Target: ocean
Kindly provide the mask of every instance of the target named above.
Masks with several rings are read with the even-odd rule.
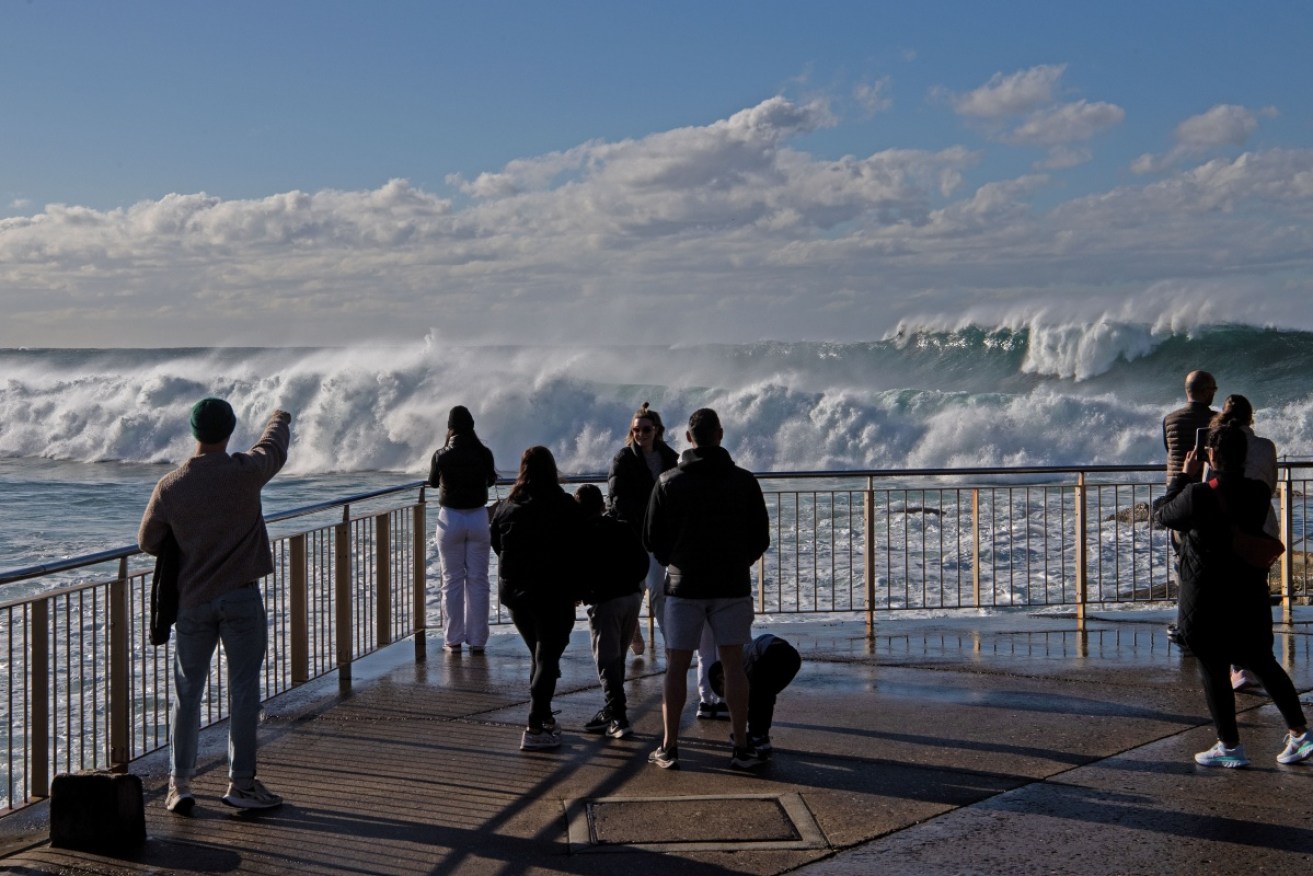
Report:
[[[1102,323],[1096,325],[935,328],[904,327],[890,336],[864,343],[782,342],[724,345],[610,347],[582,337],[574,347],[455,347],[428,340],[410,346],[258,349],[0,349],[0,567],[7,570],[134,543],[137,522],[156,479],[193,450],[186,424],[191,403],[209,394],[231,400],[241,422],[233,446],[253,441],[268,412],[279,406],[294,412],[292,450],[287,468],[266,490],[266,512],[425,478],[429,456],[442,441],[448,409],[468,405],[503,474],[512,476],[525,446],[547,444],[567,474],[602,474],[624,437],[631,412],[645,400],[665,416],[672,445],[682,447],[683,424],[691,410],[710,405],[722,414],[727,447],[740,464],[759,472],[1025,465],[1160,464],[1160,416],[1183,401],[1183,376],[1195,367],[1212,370],[1221,392],[1246,394],[1257,408],[1256,431],[1274,440],[1283,458],[1313,457],[1313,333],[1224,324],[1180,330],[1149,325]]]

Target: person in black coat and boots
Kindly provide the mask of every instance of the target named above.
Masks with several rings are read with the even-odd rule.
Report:
[[[561,739],[552,711],[552,701],[560,671],[560,661],[574,626],[582,520],[580,508],[560,486],[555,460],[548,448],[536,445],[524,451],[517,480],[491,522],[491,544],[499,559],[499,600],[506,606],[532,657],[530,687],[531,709],[520,747],[526,751],[559,747]]]
[[[638,534],[629,526],[603,514],[604,503],[600,488],[586,483],[575,491],[575,500],[583,511],[585,522],[579,565],[582,588],[582,601],[587,604],[593,654],[605,698],[604,706],[584,727],[586,732],[605,733],[612,738],[627,738],[632,732],[627,716],[627,701],[625,691],[625,653],[637,627],[642,596],[642,583],[648,569],[649,559]]]
[[[1243,477],[1248,439],[1238,423],[1233,421],[1210,429],[1207,442],[1208,461],[1217,476],[1208,482],[1197,482],[1204,463],[1191,450],[1164,495],[1154,503],[1154,520],[1160,525],[1181,533],[1180,568],[1181,582],[1177,628],[1195,657],[1218,741],[1210,750],[1194,755],[1198,765],[1240,768],[1248,764],[1238,733],[1229,667],[1234,663],[1245,666],[1259,677],[1290,730],[1276,761],[1285,765],[1313,757],[1313,745],[1293,683],[1274,658],[1271,610],[1266,570],[1246,563],[1233,549],[1233,527],[1250,534],[1261,534],[1271,498],[1267,484]]]

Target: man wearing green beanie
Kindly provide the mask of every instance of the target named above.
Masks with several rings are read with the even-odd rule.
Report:
[[[137,539],[142,550],[157,556],[171,532],[180,552],[173,695],[170,729],[170,784],[165,806],[175,814],[190,815],[196,803],[189,786],[196,766],[201,703],[217,643],[222,641],[227,659],[230,703],[229,752],[229,786],[221,802],[242,809],[268,809],[282,804],[282,798],[266,789],[256,778],[257,725],[260,706],[259,682],[267,643],[267,619],[258,581],[275,569],[261,506],[261,489],[285,464],[290,437],[290,413],[277,409],[270,417],[259,440],[249,451],[229,454],[226,447],[237,423],[232,407],[223,399],[205,398],[192,407],[189,426],[197,442],[196,453],[159,481],[144,513]]]

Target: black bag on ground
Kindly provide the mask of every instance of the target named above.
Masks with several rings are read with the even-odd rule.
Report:
[[[140,777],[133,774],[114,774],[102,771],[72,774],[59,774],[52,780],[50,791],[50,838],[52,846],[59,848],[88,849],[129,849],[140,845],[146,840],[143,789]]]

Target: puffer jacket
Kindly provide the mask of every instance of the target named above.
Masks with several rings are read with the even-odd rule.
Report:
[[[616,454],[611,463],[608,478],[608,511],[610,515],[630,525],[636,532],[641,533],[650,495],[656,482],[640,449],[635,445],[627,445]],[[664,442],[657,440],[653,449],[660,455],[662,473],[675,468],[679,461],[679,455]]]
[[[461,510],[469,510],[485,506],[488,500],[488,488],[496,482],[497,476],[492,452],[472,435],[458,434],[452,436],[448,443],[434,453],[431,461],[428,486],[438,488],[438,502],[441,506]]]
[[[1208,405],[1201,402],[1189,402],[1184,406],[1171,412],[1164,417],[1162,426],[1164,447],[1167,452],[1167,479],[1169,483],[1182,469],[1186,455],[1194,446],[1197,429],[1208,427],[1214,412]]]
[[[1214,488],[1182,473],[1173,478],[1164,496],[1154,502],[1154,521],[1160,525],[1183,534],[1180,556],[1180,589],[1177,627],[1187,642],[1227,646],[1236,654],[1255,647],[1272,647],[1271,614],[1266,571],[1246,564],[1231,549],[1232,522],[1247,533],[1261,533],[1270,503],[1270,492],[1264,483],[1219,471],[1216,478],[1226,501],[1228,514],[1224,514]]]

